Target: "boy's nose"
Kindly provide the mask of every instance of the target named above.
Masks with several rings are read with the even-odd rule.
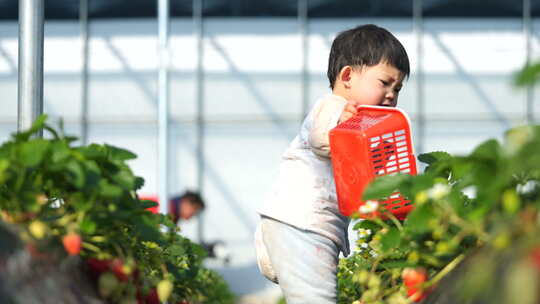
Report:
[[[384,106],[388,106],[393,107],[397,104],[396,103],[397,100],[395,92],[391,91],[385,95],[385,98],[382,105]]]

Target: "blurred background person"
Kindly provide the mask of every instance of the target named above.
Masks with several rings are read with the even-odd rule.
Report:
[[[205,209],[205,205],[204,201],[201,196],[198,192],[191,191],[187,191],[182,194],[172,197],[169,201],[169,214],[172,215],[172,218],[175,224],[177,224],[181,221],[186,221],[197,215]]]

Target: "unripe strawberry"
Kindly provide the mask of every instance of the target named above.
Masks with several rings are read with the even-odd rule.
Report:
[[[45,236],[48,229],[47,225],[41,221],[37,220],[33,221],[32,221],[29,226],[29,231],[33,237],[35,237],[37,239],[41,239]]]
[[[36,196],[36,200],[38,204],[43,205],[47,203],[48,201],[48,199],[46,195],[44,194],[40,194]]]
[[[65,249],[68,253],[70,255],[77,255],[80,253],[82,241],[80,236],[76,233],[69,233],[63,237],[62,241]]]
[[[98,284],[98,289],[99,293],[103,298],[107,298],[112,295],[112,294],[118,285],[118,281],[114,274],[110,272],[105,272],[99,277]]]
[[[173,288],[173,283],[168,280],[162,280],[158,283],[157,287],[157,291],[158,297],[161,302],[166,302],[172,292]]]

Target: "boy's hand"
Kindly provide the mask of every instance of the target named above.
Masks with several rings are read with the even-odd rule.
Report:
[[[357,110],[356,106],[351,103],[347,103],[339,119],[338,124],[343,122],[349,119],[355,115],[357,114]]]

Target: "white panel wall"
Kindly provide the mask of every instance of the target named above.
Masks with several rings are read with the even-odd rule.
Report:
[[[277,290],[257,273],[251,237],[257,221],[255,209],[260,205],[276,171],[280,155],[298,128],[301,109],[301,42],[296,19],[277,19],[209,19],[205,21],[204,58],[204,108],[206,121],[204,195],[208,204],[203,223],[205,239],[210,240],[224,239],[232,251],[232,264],[228,267],[213,265],[223,273],[235,291],[242,294]],[[424,56],[422,60],[425,73],[426,126],[425,151],[444,150],[454,153],[466,152],[486,138],[499,136],[507,127],[522,123],[526,116],[524,91],[511,87],[511,76],[524,62],[525,41],[520,20],[457,20],[426,20],[424,32]],[[157,193],[157,25],[156,20],[94,21],[91,26],[90,65],[90,141],[117,145],[135,151],[140,157],[132,162],[133,170],[147,180],[141,193]],[[171,131],[171,190],[176,193],[196,186],[196,91],[195,72],[197,52],[192,20],[176,19],[171,24],[171,114],[173,121]],[[80,99],[81,44],[79,38],[79,25],[75,22],[47,22],[45,30],[45,110],[55,120],[63,118],[70,133],[79,134]],[[411,58],[412,74],[401,94],[400,105],[414,120],[418,114],[416,84],[416,42],[411,20],[367,19],[328,20],[310,20],[308,60],[310,74],[309,93],[312,104],[318,96],[328,93],[328,82],[326,78],[327,58],[331,43],[337,32],[362,23],[375,23],[390,29],[403,43]],[[17,24],[2,22],[0,26],[0,141],[16,129],[17,103]],[[182,226],[185,234],[196,239],[197,225],[195,220]],[[539,55],[538,39],[535,31],[533,59]],[[540,118],[540,102],[534,102],[535,116]]]

